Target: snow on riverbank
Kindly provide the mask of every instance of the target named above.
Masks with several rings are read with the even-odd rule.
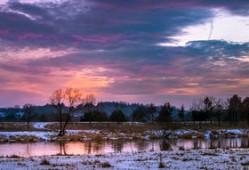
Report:
[[[19,131],[17,132],[0,132],[0,136],[2,136],[6,139],[5,140],[11,139],[13,137],[17,137],[30,136],[34,137],[38,139],[45,140],[50,140],[52,135],[53,136],[54,136],[58,133],[54,132],[49,132],[33,131]],[[12,140],[14,140],[13,138]]]
[[[47,156],[28,158],[17,158],[14,156],[8,158],[4,157],[0,158],[0,169],[68,169],[104,169],[110,167],[113,169],[129,169],[133,170],[138,169],[158,169],[159,167],[167,169],[183,169],[187,170],[208,169],[245,169],[249,168],[249,163],[248,150],[191,150],[187,151],[173,151],[151,152],[129,153],[114,153],[102,155],[73,156]]]
[[[30,142],[47,141],[66,140],[76,139],[75,137],[77,136],[77,140],[91,140],[90,136],[95,137],[93,136],[101,133],[101,131],[97,130],[66,130],[66,134],[62,139],[58,138],[58,132],[56,131],[16,131],[4,132],[0,132],[0,142]]]
[[[56,123],[54,122],[34,122],[32,125],[34,128],[43,130],[46,129],[47,129],[46,126],[52,124]]]
[[[35,122],[32,124],[35,129],[34,131],[9,131],[0,132],[0,142],[26,142],[47,141],[51,141],[64,140],[68,141],[72,140],[76,141],[91,140],[103,140],[108,139],[112,140],[119,139],[126,139],[130,140],[135,139],[141,139],[145,140],[154,139],[164,138],[173,139],[186,138],[184,139],[201,138],[209,139],[216,138],[228,138],[245,137],[249,137],[249,130],[245,129],[230,129],[208,130],[205,131],[203,130],[179,129],[175,130],[148,130],[135,132],[125,131],[121,131],[120,132],[118,128],[115,132],[107,130],[87,129],[89,130],[66,130],[66,135],[62,137],[57,137],[58,131],[54,131],[47,129],[47,126],[53,124],[54,122]]]

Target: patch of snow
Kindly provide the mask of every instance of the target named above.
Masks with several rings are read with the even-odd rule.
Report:
[[[17,131],[19,132],[0,132],[0,135],[5,137],[16,136],[34,136],[43,140],[50,140],[50,137],[57,134],[56,132],[48,132],[32,131],[21,131],[23,132]]]
[[[228,129],[230,130],[225,130],[226,133],[234,134],[238,135],[242,134],[242,130],[238,129]]]
[[[211,133],[213,133],[209,130],[207,131],[205,131],[204,134],[204,138],[206,139],[210,139],[211,137]]]
[[[147,131],[147,133],[159,136],[163,136],[162,137],[166,135],[164,134],[168,134],[172,131],[160,130],[150,130],[152,131]]]
[[[98,130],[66,130],[66,132],[70,134],[77,133],[83,133],[81,132],[85,133],[96,134],[98,134],[102,131]]]
[[[149,140],[150,138],[147,134],[146,136],[142,136],[141,140],[142,139],[145,140]]]
[[[44,129],[42,130],[47,129],[46,127],[47,125],[55,123],[56,122],[35,122],[32,124],[34,128],[39,129]]]

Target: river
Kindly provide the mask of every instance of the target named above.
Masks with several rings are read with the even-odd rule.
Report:
[[[93,141],[71,142],[48,142],[26,143],[4,143],[0,144],[0,156],[8,156],[15,155],[23,157],[41,156],[52,155],[80,155],[97,154],[97,155],[109,153],[134,152],[152,151],[173,150],[178,150],[201,149],[212,149],[221,148],[225,149],[240,148],[249,148],[249,138],[221,138],[219,139],[214,139],[210,140],[204,139],[184,139],[168,140],[164,139],[156,140],[136,140],[128,141],[120,140],[98,141],[100,142]]]

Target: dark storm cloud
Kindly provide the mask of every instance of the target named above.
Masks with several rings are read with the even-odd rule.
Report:
[[[248,6],[248,2],[244,1],[237,2],[220,2],[208,0],[198,1],[194,0],[185,2],[183,1],[141,1],[101,1],[97,0],[91,1],[86,1],[78,0],[76,1],[67,1],[61,4],[51,3],[41,3],[31,4],[16,2],[9,3],[7,9],[1,11],[0,18],[0,29],[5,30],[5,34],[1,34],[1,39],[11,41],[18,46],[43,46],[58,48],[72,47],[94,49],[111,49],[129,45],[141,45],[148,44],[153,45],[159,42],[169,42],[172,40],[167,36],[172,36],[181,33],[181,28],[190,25],[202,23],[214,15],[209,9],[211,7],[222,7],[233,10],[246,10]]]
[[[48,6],[39,4],[25,4],[17,2],[8,4],[9,10],[1,10],[1,21],[0,28],[3,30],[7,30],[6,34],[1,36],[2,39],[13,41],[18,46],[28,45],[33,46],[47,46],[51,47],[66,46],[70,45],[79,48],[88,48],[92,49],[105,48],[117,48],[118,46],[140,44],[154,44],[163,40],[165,41],[169,40],[167,36],[178,33],[183,26],[200,23],[213,15],[206,9],[193,9],[190,11],[189,9],[175,10],[150,10],[144,9],[144,11],[137,13],[125,13],[118,11],[124,7],[120,1],[119,7],[114,8],[118,10],[111,10],[102,7],[103,3],[95,2],[95,5],[92,5],[90,12],[85,11],[85,8],[80,9],[72,15],[69,14],[73,12],[74,8],[71,9],[64,4],[56,5],[52,3]],[[81,4],[83,1],[77,1],[73,4]]]

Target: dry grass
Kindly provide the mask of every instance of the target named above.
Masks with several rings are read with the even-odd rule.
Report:
[[[204,156],[219,156],[219,154],[211,152],[206,152],[200,155]]]
[[[112,167],[110,163],[108,162],[103,162],[105,163],[101,163],[101,167],[104,168],[111,168]]]
[[[137,133],[145,131],[154,130],[162,130],[169,129],[173,130],[178,129],[199,129],[199,123],[197,122],[184,122],[186,123],[179,122],[166,122],[144,123],[136,123],[128,122],[130,123],[125,122],[120,124],[118,124],[115,122],[100,122],[94,123],[96,122],[90,123],[92,124],[85,122],[70,122],[67,127],[67,129],[72,130],[90,130],[94,129],[98,130],[107,131],[115,133],[119,132],[120,133]],[[222,122],[220,126],[219,126],[218,122],[214,122],[212,123],[208,122],[204,122],[203,124],[202,122],[202,130],[214,130],[221,129],[242,128],[247,128],[249,127],[246,123],[240,122],[238,122],[236,126],[232,125],[228,122]],[[26,127],[26,122],[1,122],[0,129],[2,131],[23,131],[27,130]],[[59,123],[53,123],[55,124],[51,124],[47,125],[47,128],[51,130],[57,130],[59,126]],[[39,129],[32,128],[32,122],[29,130],[32,131],[36,131]]]
[[[20,156],[16,155],[12,155],[8,156],[8,158],[22,158]]]

